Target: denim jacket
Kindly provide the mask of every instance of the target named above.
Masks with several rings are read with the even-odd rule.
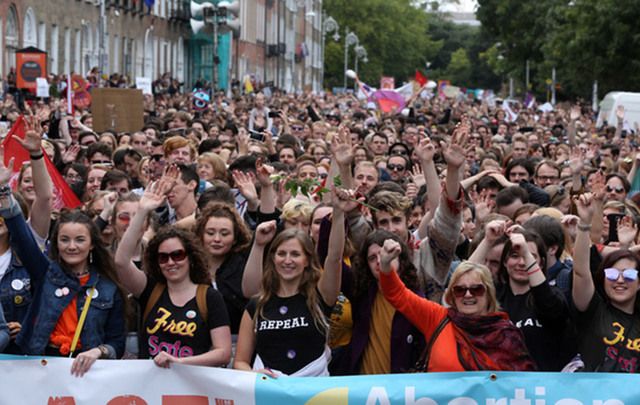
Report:
[[[17,322],[22,324],[32,299],[32,290],[30,277],[28,272],[14,252],[12,252],[11,260],[7,271],[0,281],[0,302],[4,311],[4,316],[7,322]]]
[[[124,351],[125,334],[124,306],[122,297],[115,283],[100,275],[95,268],[90,268],[90,277],[85,286],[81,286],[76,277],[65,272],[57,262],[50,261],[40,249],[23,217],[18,205],[12,200],[11,208],[0,210],[10,233],[11,246],[21,259],[31,279],[32,304],[28,308],[21,330],[15,341],[25,355],[43,355],[51,335],[63,311],[77,295],[77,307],[79,320],[89,290],[94,286],[97,292],[91,302],[80,338],[83,351],[102,345],[106,346],[111,358],[121,357]],[[70,292],[66,295],[60,293],[65,286]]]

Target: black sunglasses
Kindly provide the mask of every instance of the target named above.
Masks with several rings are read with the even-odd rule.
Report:
[[[186,259],[187,255],[186,251],[182,249],[176,250],[168,253],[164,252],[158,252],[158,261],[160,264],[164,264],[168,263],[170,257],[174,263],[180,262]]]
[[[403,171],[405,170],[405,166],[398,164],[388,164],[387,167],[390,171]]]
[[[452,287],[453,294],[457,298],[462,298],[466,295],[467,291],[474,297],[480,296],[484,295],[486,291],[486,287],[482,284],[477,284],[470,286],[456,286]]]

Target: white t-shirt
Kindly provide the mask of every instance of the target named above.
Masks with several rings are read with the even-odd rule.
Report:
[[[12,256],[12,252],[11,249],[7,249],[7,250],[4,254],[0,255],[0,280],[2,279],[9,268],[11,261]]]

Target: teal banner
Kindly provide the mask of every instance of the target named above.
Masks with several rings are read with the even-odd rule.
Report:
[[[470,372],[466,373],[436,373],[316,378],[286,378],[272,379],[264,377],[258,378],[255,385],[257,405],[285,404],[290,405],[474,405],[609,405],[640,404],[640,378],[636,375],[595,373],[511,373]]]

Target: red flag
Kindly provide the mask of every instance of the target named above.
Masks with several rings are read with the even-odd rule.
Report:
[[[418,69],[416,69],[415,74],[415,81],[419,83],[420,87],[424,86],[428,81],[428,78],[421,73]]]
[[[4,149],[4,164],[8,165],[10,159],[14,157],[14,174],[10,180],[10,184],[14,190],[17,186],[17,181],[21,167],[25,163],[30,161],[29,153],[17,141],[12,138],[12,134],[24,139],[25,133],[25,124],[24,117],[20,116],[13,126],[8,134],[2,142]],[[80,201],[66,183],[61,175],[43,150],[46,167],[53,184],[53,197],[52,208],[58,210],[65,208],[75,208],[81,205]]]

